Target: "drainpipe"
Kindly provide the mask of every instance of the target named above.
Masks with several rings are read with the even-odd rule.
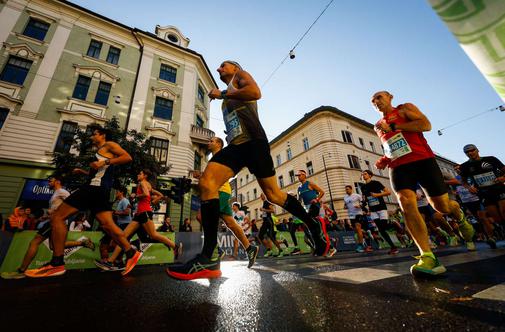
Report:
[[[131,30],[131,31],[139,46],[140,56],[138,64],[135,78],[131,97],[125,125],[125,133],[126,131],[127,133],[133,106],[134,98],[136,91],[136,87],[139,75],[140,68],[141,66],[144,48],[144,45],[137,35],[136,29],[135,28]]]

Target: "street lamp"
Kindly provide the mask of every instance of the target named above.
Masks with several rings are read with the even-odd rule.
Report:
[[[322,157],[325,174],[327,182],[328,190],[329,190],[330,202],[331,208],[334,212],[335,211],[331,189],[331,188],[327,172],[327,170],[324,155],[323,153],[322,156]]]

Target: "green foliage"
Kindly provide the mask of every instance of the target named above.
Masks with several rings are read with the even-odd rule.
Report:
[[[117,118],[113,117],[104,124],[104,127],[110,131],[111,136],[111,140],[116,142],[125,150],[130,154],[133,159],[131,163],[115,166],[116,170],[118,185],[128,185],[133,182],[137,182],[137,174],[143,169],[150,169],[156,175],[165,173],[170,169],[156,161],[154,157],[150,154],[151,142],[143,133],[132,130],[126,132],[121,128]],[[60,174],[64,177],[67,188],[75,188],[82,184],[87,180],[87,176],[72,174],[74,168],[90,169],[89,164],[95,160],[95,155],[96,149],[93,147],[89,132],[78,129],[72,143],[72,148],[78,153],[55,153],[53,159],[53,164],[57,168],[56,173]]]

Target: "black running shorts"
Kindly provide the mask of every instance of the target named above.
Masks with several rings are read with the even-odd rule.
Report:
[[[270,177],[275,175],[275,171],[273,161],[270,154],[270,147],[268,141],[264,140],[253,140],[237,145],[230,144],[215,154],[209,162],[215,162],[226,166],[232,169],[236,175],[242,168],[246,167],[249,169],[250,173],[261,179]]]
[[[260,240],[264,240],[265,239],[265,235],[271,239],[273,242],[275,239],[273,220],[270,218],[263,218],[263,222],[261,227],[260,228],[258,236]]]
[[[445,184],[443,176],[435,158],[429,158],[406,164],[390,169],[390,177],[392,186],[395,192],[406,189],[412,190],[414,193],[416,189],[418,182],[424,190],[425,190],[429,197],[436,197],[447,193],[447,185]]]
[[[366,230],[368,226],[366,225],[368,224],[365,216],[361,215],[356,215],[355,218],[350,219],[352,227],[354,228],[356,223],[358,223],[360,224],[362,229],[365,230]]]
[[[483,205],[487,207],[488,206],[498,205],[499,200],[500,201],[505,200],[505,186],[501,186],[503,187],[495,188],[491,189],[480,192],[478,194],[482,201]]]
[[[150,219],[151,221],[153,217],[153,212],[151,211],[146,211],[135,215],[133,218],[133,221],[135,221],[142,225],[143,224],[147,223]]]
[[[110,189],[105,188],[97,186],[85,185],[73,192],[67,199],[63,202],[81,211],[90,210],[94,214],[101,212],[108,211],[112,211],[112,205],[110,202]]]
[[[51,231],[52,230],[50,221],[47,221],[37,232],[37,234],[46,239],[51,237]]]
[[[474,217],[478,217],[478,212],[482,210],[484,210],[480,201],[475,201],[473,202],[462,203],[462,206],[470,211]]]

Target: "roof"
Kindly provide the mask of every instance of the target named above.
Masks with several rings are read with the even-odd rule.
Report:
[[[306,114],[299,120],[292,125],[272,140],[271,139],[270,144],[273,144],[280,140],[286,136],[292,131],[305,122],[316,116],[321,113],[325,112],[329,112],[334,114],[340,117],[345,118],[368,128],[373,129],[374,125],[362,119],[356,117],[348,113],[342,111],[335,107],[323,105],[319,107]]]
[[[170,46],[199,57],[204,65],[209,74],[209,75],[215,86],[218,86],[205,60],[202,55],[195,51],[188,48],[183,47],[158,37],[156,34],[136,28],[133,28],[114,20],[85,8],[66,0],[56,0],[59,2],[73,8],[84,12],[109,22],[122,28],[134,32],[140,33],[155,39],[158,41]]]

